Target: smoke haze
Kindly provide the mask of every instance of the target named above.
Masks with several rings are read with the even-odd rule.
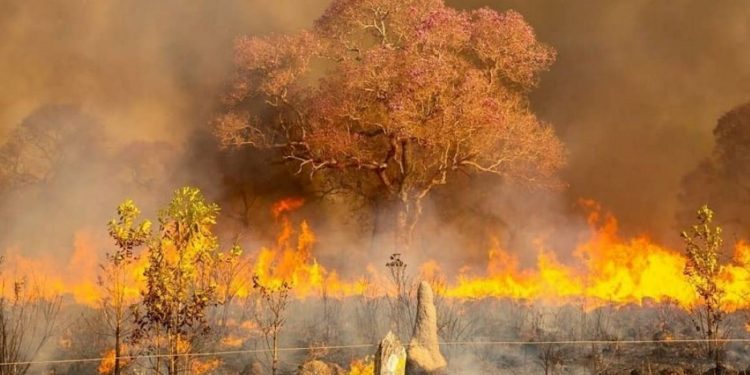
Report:
[[[128,196],[143,200],[149,214],[168,197],[168,191],[184,183],[198,183],[212,198],[222,200],[225,215],[247,221],[248,203],[242,198],[256,194],[271,200],[286,194],[308,195],[303,183],[289,177],[281,167],[269,167],[262,156],[240,153],[228,156],[219,153],[207,129],[232,71],[232,44],[237,35],[291,32],[310,26],[329,2],[292,0],[152,1],[95,2],[82,0],[22,1],[0,0],[0,70],[4,79],[0,91],[0,140],[8,138],[12,130],[38,109],[50,105],[72,105],[94,118],[108,138],[103,151],[88,156],[111,163],[85,163],[66,167],[69,176],[44,190],[2,209],[16,219],[2,233],[11,244],[39,225],[52,210],[87,213],[69,221],[57,216],[54,232],[70,244],[73,231],[86,226],[101,230],[118,202]],[[558,50],[558,59],[533,95],[533,105],[542,118],[552,123],[569,150],[569,165],[562,175],[569,187],[539,199],[536,192],[518,192],[493,180],[468,180],[440,192],[424,228],[448,221],[462,228],[484,217],[489,228],[508,232],[508,244],[529,242],[523,230],[543,231],[545,226],[578,227],[583,221],[572,214],[577,198],[593,198],[619,217],[623,230],[629,234],[645,232],[668,243],[676,238],[674,223],[680,179],[710,153],[713,143],[710,131],[723,113],[750,99],[750,10],[744,1],[709,2],[705,1],[500,1],[453,1],[454,6],[519,10],[536,30],[538,38]],[[156,180],[146,187],[133,177],[134,168],[144,163]],[[458,246],[463,243],[459,229],[445,232],[443,243]],[[439,203],[458,196],[462,203],[451,216]],[[354,219],[348,217],[316,224],[329,229]],[[358,236],[338,233],[334,243],[345,244]],[[88,148],[72,139],[70,146]],[[463,218],[468,211],[477,218]]]

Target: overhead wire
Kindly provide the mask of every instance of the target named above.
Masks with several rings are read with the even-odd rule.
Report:
[[[714,343],[750,343],[750,338],[727,338],[723,339],[680,339],[658,340],[562,340],[534,341],[530,340],[522,341],[498,340],[459,341],[441,342],[440,345],[449,346],[490,345],[513,346],[530,345],[534,346],[541,345],[623,345],[646,344],[680,344],[713,342]],[[160,354],[129,355],[116,357],[124,360],[129,360],[172,357],[195,357],[218,356],[272,352],[272,349],[243,349],[241,350],[215,351],[192,353]],[[65,359],[37,360],[8,362],[0,362],[0,367],[50,364],[65,364],[74,363],[97,362],[107,359],[114,359],[115,357],[93,357],[91,358]],[[299,347],[285,347],[276,349],[280,352],[315,350],[325,350],[367,348],[375,348],[377,344],[349,344],[347,345],[334,345]]]

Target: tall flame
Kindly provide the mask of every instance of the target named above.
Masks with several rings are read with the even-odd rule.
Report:
[[[300,208],[304,203],[304,198],[297,198],[291,197],[282,199],[276,202],[272,206],[271,211],[274,218],[279,218],[283,214],[289,212],[294,211]]]
[[[481,271],[465,266],[452,278],[446,276],[437,260],[429,260],[419,267],[422,278],[444,280],[439,292],[449,298],[504,298],[547,301],[557,303],[585,301],[587,305],[642,303],[646,301],[673,301],[686,308],[698,303],[696,294],[683,273],[686,260],[681,252],[656,244],[645,235],[627,239],[619,236],[617,220],[592,201],[581,201],[588,212],[589,234],[562,263],[559,252],[551,250],[543,241],[538,241],[536,259],[533,267],[522,267],[518,257],[500,246],[497,240],[487,253],[486,264]],[[288,214],[303,205],[303,199],[283,199],[272,206],[271,212],[280,228],[275,243],[251,253],[246,260],[250,262],[250,274],[256,274],[264,285],[279,285],[285,281],[291,283],[295,297],[303,298],[323,295],[342,297],[374,293],[369,284],[389,285],[383,268],[371,264],[363,266],[362,277],[344,281],[335,270],[328,269],[316,261],[314,249],[317,239],[306,220],[294,225]],[[32,258],[23,256],[18,248],[5,249],[6,272],[30,275],[44,292],[69,294],[79,303],[95,306],[102,297],[101,290],[96,283],[102,259],[98,257],[100,247],[89,229],[75,234],[72,257],[63,265],[49,256]],[[733,310],[749,306],[750,297],[750,244],[741,241],[734,249],[732,262],[722,268],[718,283],[726,292],[723,301],[724,310]],[[130,281],[125,294],[135,301],[143,285],[143,272],[147,265],[147,256],[141,255],[137,261],[127,266],[126,272]],[[246,295],[252,292],[246,279],[238,294]],[[375,295],[382,295],[390,290],[383,286]],[[238,345],[228,341],[227,346]]]
[[[286,199],[273,204],[272,213],[277,219],[281,218],[280,222],[281,228],[274,247],[264,247],[257,253],[252,268],[253,272],[264,285],[277,286],[285,281],[291,283],[294,289],[294,293],[299,297],[306,297],[323,293],[333,296],[345,296],[362,294],[366,285],[363,280],[352,282],[345,282],[341,280],[336,272],[327,270],[317,262],[312,253],[316,238],[306,221],[302,221],[296,233],[288,216],[282,214],[301,207],[303,201]]]
[[[484,275],[479,276],[466,273],[459,275],[457,282],[446,289],[445,295],[457,298],[473,298],[500,297],[520,299],[540,299],[550,301],[560,301],[583,300],[593,307],[605,303],[623,304],[638,303],[648,300],[677,302],[680,306],[687,308],[698,302],[696,294],[683,272],[687,260],[680,252],[655,244],[646,236],[640,236],[627,240],[619,237],[617,221],[611,214],[603,213],[600,206],[592,201],[582,201],[582,205],[589,210],[588,221],[591,232],[590,238],[577,246],[573,254],[576,266],[565,265],[557,261],[555,255],[543,248],[539,249],[535,269],[518,269],[518,259],[497,246],[489,251],[487,269]],[[723,309],[730,310],[748,306],[747,298],[750,286],[750,246],[740,242],[734,249],[734,263],[723,266],[718,283],[726,292],[723,301]]]

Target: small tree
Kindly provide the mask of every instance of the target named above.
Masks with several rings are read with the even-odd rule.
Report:
[[[60,309],[61,300],[60,296],[45,296],[42,290],[33,285],[29,286],[24,278],[12,280],[12,290],[8,298],[6,292],[6,281],[3,277],[0,281],[0,364],[0,375],[22,375],[28,373],[31,364],[25,363],[20,364],[17,362],[27,362],[36,356],[54,334]],[[0,256],[0,266],[4,260]]]
[[[279,367],[279,356],[278,352],[280,331],[286,322],[285,312],[290,302],[290,294],[292,287],[290,283],[286,281],[282,281],[276,285],[266,285],[262,283],[258,275],[253,275],[253,288],[258,291],[260,298],[257,306],[255,318],[259,326],[264,337],[267,348],[271,353],[271,362],[272,374],[276,375]]]
[[[414,300],[415,285],[411,277],[408,276],[406,272],[407,265],[401,258],[401,254],[393,253],[386,264],[389,271],[389,276],[395,288],[395,295],[388,298],[390,313],[391,324],[394,330],[402,340],[406,340],[408,335],[413,332],[415,319],[415,309]]]
[[[460,300],[448,298],[445,294],[447,290],[447,283],[443,278],[435,277],[429,281],[434,292],[434,303],[436,308],[436,312],[438,336],[446,342],[452,342],[463,341],[471,335],[474,327],[474,322],[468,319],[465,310],[464,302]],[[449,357],[460,350],[455,346],[450,346],[445,349],[445,354]]]
[[[560,345],[548,343],[544,343],[539,345],[537,356],[537,362],[544,372],[544,375],[552,375],[558,373],[558,369],[564,364],[565,354],[563,349]],[[553,336],[545,336],[548,337],[555,337]]]
[[[355,310],[356,325],[359,333],[366,342],[378,342],[382,339],[381,320],[381,311],[382,299],[378,290],[370,281],[366,279],[362,294],[357,299],[357,304]]]
[[[719,226],[711,227],[714,212],[705,204],[697,212],[698,223],[688,230],[680,233],[686,244],[686,251],[687,259],[684,272],[700,299],[701,304],[695,309],[695,318],[696,328],[707,341],[705,346],[707,355],[715,360],[717,367],[720,363],[720,353],[721,345],[717,340],[721,337],[719,332],[724,315],[720,304],[725,293],[718,283],[719,274],[721,270],[720,259],[723,241],[722,236],[722,230]]]
[[[240,246],[235,244],[227,251],[218,254],[217,261],[214,268],[214,276],[216,283],[216,297],[219,304],[214,308],[210,309],[208,316],[208,321],[212,328],[212,343],[219,343],[228,334],[231,308],[236,305],[234,303],[242,290],[249,286],[250,281],[245,276],[248,272],[250,266],[248,258],[242,258],[243,250]]]
[[[102,271],[98,281],[103,293],[103,297],[100,302],[103,321],[114,339],[114,361],[112,369],[112,374],[119,375],[121,371],[121,362],[123,338],[130,334],[130,325],[132,321],[130,305],[135,301],[129,300],[125,290],[134,283],[129,274],[130,267],[137,258],[132,250],[143,245],[151,238],[151,222],[146,220],[136,224],[140,211],[131,200],[126,200],[117,207],[118,218],[112,220],[108,223],[109,235],[114,241],[117,248],[114,252],[107,254],[106,262],[100,266]]]
[[[142,292],[142,299],[135,309],[135,319],[137,326],[133,333],[133,340],[144,342],[153,350],[167,358],[166,368],[169,375],[190,372],[189,353],[197,339],[209,332],[206,316],[207,307],[223,302],[217,298],[215,274],[214,270],[219,255],[217,238],[212,232],[220,208],[215,204],[206,202],[199,188],[184,187],[177,190],[167,208],[160,212],[158,237],[149,244],[148,265],[144,273],[147,288]],[[160,371],[161,359],[157,357],[155,368]]]

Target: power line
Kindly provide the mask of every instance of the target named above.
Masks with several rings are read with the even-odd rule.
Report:
[[[71,359],[65,359],[30,361],[26,361],[6,362],[0,363],[0,367],[5,366],[43,364],[59,364],[70,363],[93,362],[99,362],[105,359],[112,358],[117,358],[126,360],[171,357],[195,357],[216,356],[270,352],[273,350],[269,349],[248,349],[246,350],[218,351],[210,352],[187,353],[165,354],[150,354],[114,357],[102,357]],[[359,348],[374,347],[374,344],[354,344],[352,345],[322,346],[312,347],[296,347],[278,348],[278,352],[324,349],[336,349]]]
[[[490,345],[509,346],[532,345],[623,345],[650,344],[680,344],[713,342],[714,343],[750,343],[750,339],[733,338],[725,339],[682,339],[660,340],[565,340],[539,341],[505,341],[501,340],[479,341],[463,341],[441,342],[440,345],[449,346]],[[191,353],[165,354],[150,354],[126,356],[120,356],[116,358],[127,360],[172,357],[195,357],[218,356],[271,352],[273,349],[248,349],[244,350],[219,351]],[[18,366],[42,364],[60,364],[98,362],[111,357],[97,357],[95,358],[65,359],[9,362],[0,363],[0,367],[7,366]],[[377,347],[377,344],[352,344],[346,345],[277,348],[279,352],[286,352],[325,349],[348,349]]]
[[[458,341],[439,343],[442,345],[505,345],[509,346],[520,345],[584,345],[595,344],[599,345],[624,344],[628,345],[637,344],[673,344],[696,343],[704,343],[708,342],[717,343],[750,343],[750,339],[734,338],[726,339],[678,339],[656,340],[565,340],[543,341]]]

